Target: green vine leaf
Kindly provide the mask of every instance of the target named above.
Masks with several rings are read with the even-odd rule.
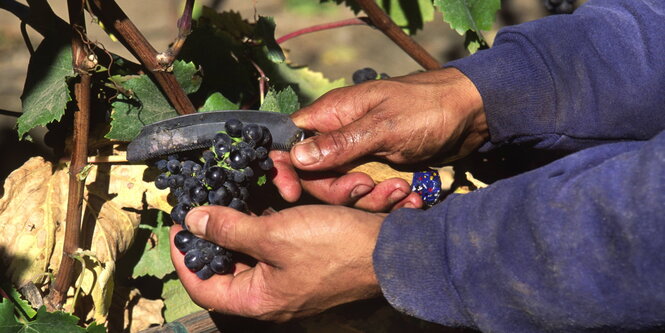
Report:
[[[138,262],[133,268],[132,277],[135,278],[147,275],[152,275],[162,280],[166,275],[176,271],[170,259],[170,250],[169,227],[163,225],[163,212],[159,212],[157,216],[157,223],[156,227],[148,226],[145,227],[150,230],[152,234],[150,238],[146,244],[145,249]]]
[[[146,74],[137,76],[112,77],[111,80],[132,94],[130,96],[120,95],[113,103],[111,129],[106,137],[110,139],[130,141],[137,135],[143,126],[162,120],[174,117],[178,115],[160,90],[153,82]],[[196,92],[200,87],[202,79],[197,67],[191,62],[177,61],[173,65],[173,71],[177,81],[188,94]]]
[[[300,104],[298,101],[298,97],[294,90],[290,86],[279,92],[271,88],[266,96],[264,101],[258,110],[277,112],[287,114],[292,114],[300,108]]]
[[[479,32],[482,30],[491,30],[495,17],[495,13],[500,9],[501,5],[500,0],[434,0],[434,3],[443,14],[444,21],[450,24],[450,26],[460,34],[464,34],[468,30]]]
[[[72,58],[70,42],[59,38],[45,38],[31,58],[28,67],[27,76],[22,97],[21,95],[23,113],[17,122],[19,138],[23,138],[28,131],[38,126],[44,126],[54,121],[59,121],[64,114],[68,103],[71,99],[68,83],[68,79],[74,76],[72,65]]]
[[[13,286],[9,280],[0,281],[0,288],[6,292],[11,300],[16,306],[17,310],[19,310],[22,316],[27,319],[31,319],[35,316],[36,312],[30,305],[28,301],[24,299],[19,291]]]
[[[217,91],[209,96],[206,100],[204,104],[199,110],[199,112],[204,112],[220,110],[234,110],[239,108],[238,104],[232,102]]]
[[[79,318],[71,314],[60,311],[52,312],[47,312],[45,307],[43,306],[38,310],[33,320],[23,323],[17,321],[13,313],[13,305],[11,301],[4,299],[0,301],[0,332],[7,333],[73,333],[78,332],[99,333],[104,332],[104,327],[95,323],[91,324],[87,329],[77,326]]]
[[[301,104],[308,104],[327,92],[333,89],[346,86],[346,81],[342,78],[332,81],[324,77],[322,73],[313,71],[306,67],[293,66],[286,63],[281,63],[272,68],[270,73],[271,83],[275,83],[279,87],[291,86],[298,95]]]
[[[164,319],[168,322],[175,320],[190,314],[201,310],[201,308],[193,302],[182,285],[180,280],[176,279],[169,279],[164,282],[162,297],[164,300],[165,309],[164,310]]]
[[[256,24],[256,34],[258,38],[260,38],[263,43],[263,50],[269,60],[273,62],[278,63],[284,62],[285,56],[281,48],[277,43],[274,36],[275,32],[275,23],[273,17],[259,17],[259,18]]]

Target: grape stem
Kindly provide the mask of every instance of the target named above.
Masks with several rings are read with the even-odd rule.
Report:
[[[306,34],[319,31],[328,30],[336,28],[354,25],[370,25],[368,17],[358,17],[356,18],[346,19],[338,21],[322,24],[312,26],[301,29],[294,31],[276,39],[277,44],[281,44],[293,38]]]
[[[380,30],[420,65],[427,70],[432,70],[441,68],[439,62],[420,45],[405,33],[377,4],[375,0],[357,0],[358,4],[368,16],[372,24]]]
[[[185,4],[182,16],[177,20],[178,34],[175,40],[165,51],[160,53],[156,56],[159,64],[165,68],[167,68],[172,65],[177,56],[180,52],[188,36],[191,32],[193,8],[195,0],[187,0]]]
[[[259,89],[260,105],[263,104],[265,96],[266,88],[266,86],[268,79],[263,70],[254,61],[250,59],[250,61],[255,68],[259,74]]]
[[[91,90],[91,76],[90,72],[93,68],[89,60],[93,56],[86,37],[84,10],[83,2],[79,0],[68,0],[68,7],[71,31],[73,64],[78,79],[74,86],[76,105],[74,112],[74,120],[73,147],[69,172],[69,183],[65,233],[63,251],[57,276],[46,299],[47,308],[51,311],[61,309],[66,299],[67,291],[71,285],[74,275],[74,269],[75,261],[70,255],[79,249],[80,237],[80,226],[82,215],[84,187],[85,179],[81,179],[77,176],[87,166],[87,153],[88,149]]]
[[[155,80],[177,112],[182,115],[196,112],[196,110],[184,91],[177,81],[174,74],[168,70],[170,66],[164,67],[158,60],[158,53],[133,23],[122,10],[114,0],[90,0],[88,9],[91,14],[95,16],[106,26],[113,30],[118,36],[120,41],[140,62],[148,71]]]

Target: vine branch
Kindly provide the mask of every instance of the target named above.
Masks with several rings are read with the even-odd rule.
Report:
[[[359,5],[371,20],[371,23],[379,29],[419,64],[424,68],[428,70],[439,69],[441,66],[438,61],[421,46],[410,37],[398,26],[394,22],[377,4],[374,0],[356,0]]]
[[[322,24],[316,25],[294,31],[276,39],[276,43],[280,44],[298,36],[314,32],[336,28],[354,25],[370,25],[368,17],[357,17],[355,18],[348,19]]]
[[[117,34],[120,41],[140,62],[153,76],[155,80],[171,103],[179,114],[187,114],[196,112],[195,108],[182,88],[178,83],[173,73],[159,63],[158,58],[158,53],[117,4],[114,0],[88,0],[90,12],[101,20],[105,26],[113,29]]]
[[[57,275],[53,287],[47,297],[47,305],[53,310],[60,309],[66,298],[67,291],[72,283],[76,261],[70,256],[79,249],[80,228],[85,179],[80,179],[79,174],[87,164],[87,159],[91,93],[91,77],[90,72],[94,66],[90,58],[95,56],[85,42],[85,22],[83,0],[67,0],[70,23],[72,43],[72,59],[74,70],[77,74],[77,81],[74,86],[76,106],[74,113],[74,122],[73,145],[69,175],[69,185],[63,252]]]
[[[182,15],[177,21],[178,35],[172,44],[167,49],[167,50],[157,55],[157,60],[160,65],[165,66],[170,66],[178,55],[184,44],[188,36],[191,32],[193,9],[195,0],[187,0]]]

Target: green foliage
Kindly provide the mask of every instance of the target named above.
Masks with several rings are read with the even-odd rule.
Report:
[[[319,72],[313,71],[306,67],[294,66],[285,63],[274,65],[270,70],[269,75],[271,78],[271,82],[275,84],[278,88],[281,87],[291,86],[298,95],[301,104],[309,104],[325,93],[335,88],[343,87],[347,85],[346,81],[342,78],[334,81],[330,81]]]
[[[27,132],[36,126],[44,126],[54,121],[59,121],[64,114],[68,103],[71,99],[67,80],[75,75],[72,66],[72,58],[70,42],[61,38],[46,38],[41,43],[31,58],[29,63],[26,81],[21,99],[23,112],[18,121],[18,134],[21,139]]]
[[[163,212],[159,212],[157,219],[157,224],[155,227],[148,225],[141,225],[151,231],[151,236],[145,246],[145,249],[137,264],[133,267],[132,276],[134,278],[147,275],[151,275],[161,279],[167,275],[175,271],[175,269],[170,259],[170,251],[169,226],[164,226],[163,219]]]
[[[501,6],[500,0],[434,0],[435,4],[443,14],[444,21],[450,24],[450,26],[460,34],[464,34],[468,30],[478,33],[482,30],[490,30],[495,19],[495,15]]]
[[[164,312],[164,317],[167,322],[175,320],[190,314],[201,310],[201,308],[193,302],[183,287],[181,282],[176,278],[164,280],[162,295],[165,307]]]
[[[239,108],[238,104],[232,102],[217,91],[209,96],[206,100],[204,104],[199,110],[199,112],[215,111],[220,110],[234,110]]]
[[[291,114],[299,109],[300,105],[298,101],[298,97],[292,88],[290,86],[285,89],[278,92],[272,88],[267,94],[264,101],[260,107],[259,110],[269,111],[282,113],[287,114]]]
[[[98,333],[105,331],[104,327],[96,324],[92,324],[87,328],[83,328],[76,325],[80,318],[61,311],[52,312],[47,312],[43,305],[37,312],[33,320],[26,322],[19,322],[14,315],[14,307],[12,302],[3,298],[0,302],[0,332],[7,333],[63,333],[86,332]]]
[[[0,280],[0,288],[5,291],[23,318],[28,319],[32,319],[37,312],[32,308],[27,300],[23,299],[22,295],[14,287],[9,280]]]
[[[283,62],[285,58],[284,54],[281,48],[277,43],[274,36],[275,28],[275,23],[273,17],[259,17],[259,18],[256,24],[256,30],[257,36],[263,44],[263,50],[270,61],[277,63]]]
[[[116,84],[120,85],[125,91],[129,92],[131,96],[119,95],[113,103],[111,130],[105,137],[112,139],[130,141],[137,135],[143,126],[162,120],[174,117],[178,115],[174,108],[172,107],[159,88],[147,74],[136,76],[116,76],[112,78]],[[192,62],[176,61],[173,65],[173,71],[178,82],[187,93],[193,93],[198,89],[201,83],[201,78],[196,66]]]

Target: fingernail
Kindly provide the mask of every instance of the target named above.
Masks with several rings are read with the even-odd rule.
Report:
[[[201,236],[205,235],[205,232],[209,218],[209,214],[204,211],[194,211],[187,215],[186,221],[187,225],[190,232],[197,236]]]
[[[407,196],[407,193],[399,189],[396,189],[390,194],[388,199],[391,204],[393,204],[403,199]]]
[[[315,163],[321,159],[321,152],[317,144],[312,141],[300,143],[294,146],[294,154],[299,163],[303,165],[310,165]]]
[[[368,193],[372,190],[372,187],[367,185],[357,185],[352,191],[350,195],[351,199],[356,199]]]

